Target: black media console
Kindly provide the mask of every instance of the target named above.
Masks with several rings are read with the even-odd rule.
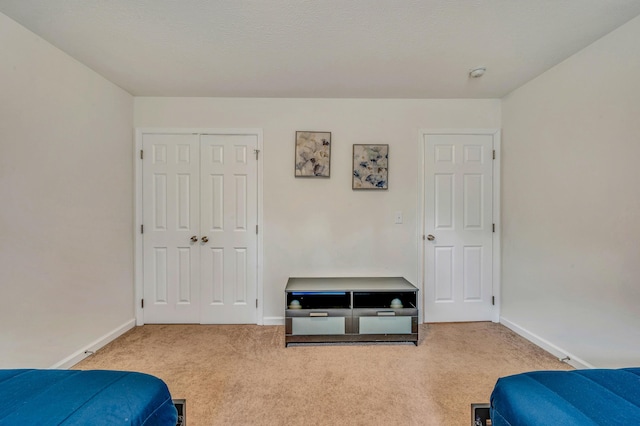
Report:
[[[286,300],[285,325],[285,345],[292,343],[356,342],[412,342],[418,345],[418,289],[402,277],[353,278],[289,278],[285,291]]]

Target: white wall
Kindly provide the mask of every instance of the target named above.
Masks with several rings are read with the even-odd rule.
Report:
[[[133,218],[132,214],[133,174],[132,170],[133,98],[128,94],[0,13],[0,201],[0,368],[54,366],[112,332],[131,325],[133,314]]]
[[[606,367],[640,365],[640,17],[626,24],[503,99],[503,183],[502,235],[503,239],[502,315],[507,322],[582,360],[587,365]]]
[[[264,145],[264,315],[267,323],[276,322],[283,317],[284,301],[283,290],[289,276],[403,276],[417,285],[418,255],[418,131],[422,128],[500,128],[500,100],[407,100],[267,99],[161,98],[135,98],[135,127],[248,128],[263,128]],[[352,145],[357,143],[381,143],[390,145],[389,191],[355,191],[351,189]],[[331,179],[294,178],[294,139],[296,130],[332,131]],[[405,222],[401,225],[394,224],[394,211],[403,211]]]

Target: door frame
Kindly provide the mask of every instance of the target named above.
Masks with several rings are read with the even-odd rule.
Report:
[[[207,134],[230,135],[252,135],[257,137],[257,148],[259,152],[257,164],[257,223],[259,231],[257,235],[257,246],[256,295],[257,299],[256,320],[258,325],[264,325],[263,314],[264,310],[263,303],[264,298],[263,279],[263,185],[263,131],[259,128],[150,128],[143,127],[135,129],[134,164],[135,181],[134,195],[134,301],[136,325],[144,325],[144,314],[141,304],[144,293],[143,258],[143,240],[141,230],[143,222],[143,200],[142,196],[143,178],[143,171],[140,153],[142,149],[143,134]]]
[[[493,277],[492,288],[495,303],[492,315],[492,321],[497,323],[500,319],[501,295],[501,224],[500,220],[501,196],[501,133],[500,129],[473,129],[463,128],[461,129],[420,129],[418,133],[419,166],[418,201],[418,219],[417,223],[418,239],[418,286],[422,291],[422,305],[426,307],[426,299],[427,295],[425,277],[425,260],[424,239],[427,233],[425,219],[425,185],[426,171],[424,141],[426,135],[489,135],[493,136],[494,149],[496,154],[493,163],[493,222],[495,226],[495,231],[492,236],[492,273]],[[426,322],[426,312],[423,308],[421,322]]]

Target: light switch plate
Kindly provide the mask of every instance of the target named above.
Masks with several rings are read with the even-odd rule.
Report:
[[[395,214],[395,224],[402,224],[403,222],[403,216],[402,211],[396,211]]]

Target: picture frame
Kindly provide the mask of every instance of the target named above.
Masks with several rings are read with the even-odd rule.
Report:
[[[330,178],[331,146],[331,132],[321,131],[296,131],[295,144],[295,177],[311,177]]]
[[[388,168],[389,144],[353,144],[353,161],[352,190],[388,190]]]

